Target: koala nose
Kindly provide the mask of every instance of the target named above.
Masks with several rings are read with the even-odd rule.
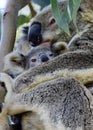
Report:
[[[39,56],[42,62],[45,62],[49,60],[49,59],[45,53],[40,53]]]
[[[36,46],[40,44],[42,41],[41,28],[41,24],[38,22],[34,22],[29,29],[28,33],[28,37],[29,43],[30,41],[32,46]]]
[[[21,116],[22,115],[16,115],[10,116],[12,115],[7,115],[7,118],[9,125],[13,126],[17,126],[15,125],[20,124]]]

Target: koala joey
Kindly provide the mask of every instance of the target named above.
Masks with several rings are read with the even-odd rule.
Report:
[[[45,43],[47,41],[51,43],[53,41],[61,41],[66,42],[68,43],[71,38],[76,34],[76,30],[72,22],[70,23],[69,27],[71,35],[72,36],[69,36],[65,33],[62,31],[58,32],[58,26],[56,22],[56,21],[52,15],[52,13],[51,6],[47,6],[49,7],[46,7],[39,13],[33,18],[31,20],[29,25],[28,38],[29,41],[32,46],[36,46],[42,43]],[[90,1],[92,0],[85,1],[87,0],[81,0],[81,3],[79,9],[77,13],[77,24],[79,31],[85,30],[83,29],[85,28],[87,24],[92,23],[93,23],[93,17],[91,17],[92,15],[92,9],[91,5],[92,6]],[[67,2],[67,0],[62,0],[58,1],[59,6],[61,11],[63,11],[65,9]]]
[[[42,45],[35,47],[32,48],[28,53],[24,55],[19,53],[20,52],[14,51],[5,56],[4,62],[4,66],[3,71],[7,73],[13,77],[15,78],[17,76],[26,70],[30,68],[32,69],[33,68],[36,66],[37,66],[47,61],[52,59],[57,55],[61,54],[67,51],[68,49],[68,47],[66,43],[62,42],[56,42],[58,43],[54,43],[50,46],[52,47],[47,47]]]
[[[33,88],[24,92],[18,93],[17,93],[13,90],[15,83],[15,82],[9,75],[2,73],[0,75],[0,82],[2,85],[2,81],[5,85],[6,90],[7,88],[7,93],[6,95],[4,104],[2,106],[2,111],[0,114],[0,129],[7,130],[5,129],[6,115],[8,114],[12,115],[21,113],[25,112],[29,112],[28,111],[32,113],[32,117],[34,117],[31,123],[32,123],[32,128],[29,129],[29,126],[28,128],[29,130],[33,129],[37,130],[41,129],[42,130],[68,130],[66,129],[73,130],[93,130],[93,122],[92,118],[93,110],[93,97],[83,84],[73,78],[62,78],[62,77],[51,80],[44,83],[39,84]],[[36,117],[38,121],[38,123],[33,122],[33,121]]]

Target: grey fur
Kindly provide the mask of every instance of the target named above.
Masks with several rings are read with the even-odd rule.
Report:
[[[86,26],[86,28],[82,31],[78,33],[80,34],[77,34],[70,40],[68,44],[68,49],[69,47],[70,51],[73,51],[81,49],[84,50],[88,50],[92,52],[93,52],[93,25],[90,25]]]
[[[67,128],[70,130],[93,130],[92,117],[92,108],[93,98],[89,91],[79,82],[77,80],[73,78],[59,78],[52,80],[45,83],[42,83],[31,89],[22,93],[18,93],[18,94],[11,91],[9,90],[12,89],[12,87],[5,83],[8,92],[5,99],[5,104],[4,106],[8,108],[7,111],[8,114],[15,114],[23,112],[31,111],[33,113],[31,114],[36,113],[36,116],[38,116],[40,122],[44,129],[45,130],[49,129],[50,130],[67,130]],[[2,73],[1,76],[0,81],[1,81],[5,82],[2,77]],[[11,99],[12,94],[14,94],[14,95]],[[12,84],[10,81],[9,82]]]

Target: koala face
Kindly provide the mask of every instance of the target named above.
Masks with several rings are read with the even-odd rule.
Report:
[[[26,56],[27,58],[25,59],[28,59],[28,63],[26,67],[28,68],[32,68],[37,66],[43,63],[48,61],[49,60],[53,59],[54,55],[51,51],[51,49],[47,47],[40,45],[41,46],[34,47]]]
[[[52,17],[52,13],[51,6],[47,6],[49,7],[46,7],[32,19],[31,18],[28,34],[28,40],[29,40],[31,45],[34,46],[36,46],[44,42],[48,42],[47,41],[51,42],[52,40],[56,40],[58,39],[57,32],[58,26],[53,16]],[[64,10],[66,3],[66,1],[64,0],[64,2],[62,1],[59,2],[59,6],[62,12],[63,9]],[[64,42],[64,39],[63,40]]]

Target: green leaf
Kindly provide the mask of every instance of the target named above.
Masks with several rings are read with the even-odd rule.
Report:
[[[30,18],[24,15],[19,15],[18,18],[17,23],[17,27],[18,27],[23,24],[29,22],[30,19],[28,19]]]
[[[68,5],[70,9],[72,20],[76,28],[77,28],[76,21],[77,12],[80,6],[80,4],[81,0],[67,0],[69,1],[69,5]]]
[[[57,0],[50,0],[52,8],[52,13],[56,21],[56,22],[60,28],[64,30],[68,35],[70,35],[69,30],[69,24],[72,20],[74,24],[77,31],[78,33],[77,24],[76,26],[76,21],[77,11],[80,5],[81,0],[67,0],[67,5],[64,10],[63,12],[60,12]]]
[[[63,13],[60,12],[57,0],[50,0],[52,8],[52,13],[56,21],[56,22],[60,28],[64,30],[64,32],[65,32],[69,35],[70,35],[69,31],[68,22],[66,21],[68,21],[66,17],[65,18],[66,12],[61,12]]]

